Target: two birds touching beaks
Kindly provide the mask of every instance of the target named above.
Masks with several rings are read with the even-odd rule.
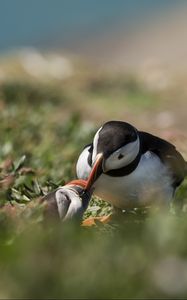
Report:
[[[98,196],[112,204],[114,208],[121,210],[138,207],[154,205],[159,206],[168,206],[174,198],[175,192],[182,182],[187,174],[187,163],[182,156],[176,149],[174,145],[158,137],[143,131],[139,131],[133,126],[125,122],[119,121],[109,121],[102,126],[96,133],[91,143],[84,148],[77,161],[76,170],[78,179],[70,182],[64,186],[59,188],[43,197],[41,202],[46,203],[45,215],[56,216],[64,221],[73,218],[82,219],[83,214],[87,208],[94,189]]]

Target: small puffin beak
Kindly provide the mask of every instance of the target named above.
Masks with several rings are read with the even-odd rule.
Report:
[[[67,183],[66,185],[70,185],[79,186],[83,188],[84,190],[85,188],[87,183],[86,180],[80,179],[75,179],[77,180],[73,180]]]
[[[85,191],[89,191],[94,183],[100,175],[102,172],[103,153],[99,153],[98,155],[97,153],[96,159],[93,166],[90,174],[87,180],[87,185],[86,183]]]
[[[93,191],[93,190],[90,186],[90,189],[86,189],[87,181],[85,180],[79,179],[75,179],[77,180],[74,180],[66,184],[66,186],[73,186],[76,193],[76,185],[78,188],[78,186],[82,188],[82,191],[77,191],[78,195],[82,200],[82,206],[85,211],[87,207],[91,198]]]

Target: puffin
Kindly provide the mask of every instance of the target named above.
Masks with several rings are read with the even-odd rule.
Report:
[[[106,122],[96,133],[91,144],[85,146],[78,159],[76,166],[76,172],[79,179],[87,180],[85,192],[93,186],[96,194],[113,205],[115,209],[123,210],[155,205],[159,205],[169,206],[174,198],[176,189],[179,187],[187,174],[187,163],[173,144],[161,138],[144,131],[140,131],[130,124],[126,122],[113,120]]]
[[[50,219],[57,220],[67,221],[68,220],[76,220],[80,222],[84,213],[88,206],[92,194],[92,190],[91,188],[84,191],[86,185],[86,181],[82,180],[73,180],[63,186],[58,187],[58,188],[44,196],[40,200],[40,204],[44,205],[44,220]]]

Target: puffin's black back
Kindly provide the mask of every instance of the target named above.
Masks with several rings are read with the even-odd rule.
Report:
[[[139,135],[141,144],[141,149],[142,153],[144,153],[148,151],[150,151],[156,154],[161,160],[164,164],[168,166],[171,172],[171,174],[173,178],[173,187],[175,188],[180,185],[184,178],[187,174],[187,164],[182,156],[176,149],[174,145],[158,137],[153,135],[146,132],[139,131]]]

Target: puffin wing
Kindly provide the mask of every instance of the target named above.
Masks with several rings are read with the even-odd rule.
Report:
[[[156,154],[164,164],[168,166],[172,176],[173,180],[173,187],[175,188],[180,185],[184,178],[186,174],[187,164],[181,154],[177,151],[175,146],[165,140],[158,137],[145,132],[140,131],[139,133],[141,144],[143,154],[144,153],[148,151],[150,151]]]
[[[76,165],[76,169],[77,177],[80,179],[87,179],[91,171],[92,161],[92,159],[93,145],[91,144],[85,146],[79,157]]]
[[[57,190],[54,190],[41,198],[40,201],[41,204],[45,204],[44,209],[44,214],[45,218],[55,219],[59,218],[58,207],[57,208],[56,195],[55,197],[56,193]]]

